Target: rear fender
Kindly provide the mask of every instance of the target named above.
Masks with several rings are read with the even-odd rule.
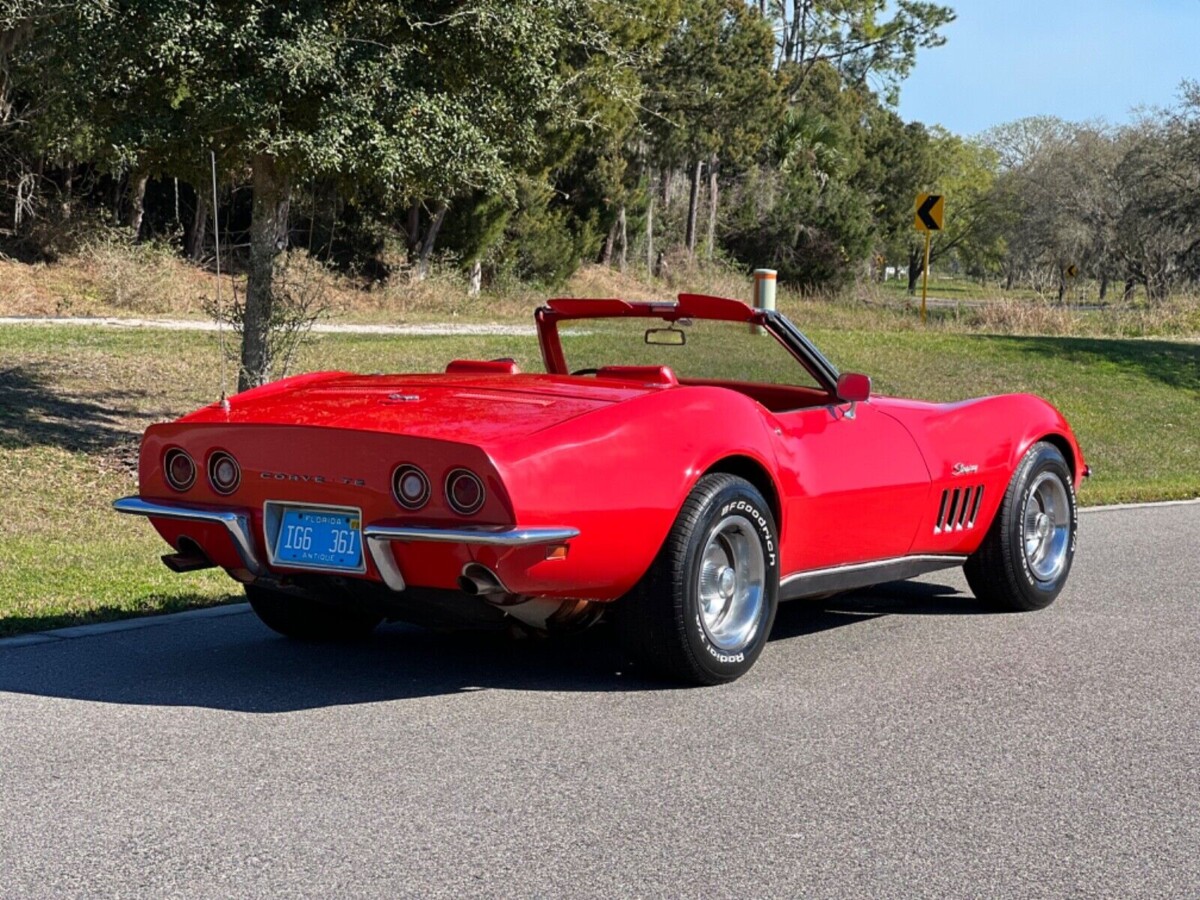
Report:
[[[520,577],[523,592],[612,600],[628,592],[652,565],[690,491],[706,472],[720,468],[723,460],[737,458],[767,474],[775,470],[771,433],[758,406],[741,394],[717,388],[670,388],[571,420],[494,452],[494,460],[507,488],[519,526],[564,525],[580,529],[580,536],[572,541],[565,559],[536,561]]]

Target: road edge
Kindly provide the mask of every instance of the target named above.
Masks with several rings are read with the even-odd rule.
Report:
[[[106,634],[168,625],[182,620],[214,618],[250,613],[249,604],[242,602],[174,613],[150,615],[28,633],[0,639],[0,650],[45,644]],[[1183,500],[1120,504],[1081,508],[1079,513],[1084,514],[1178,506],[1200,505],[1200,498]]]
[[[248,603],[240,602],[172,613],[154,614],[28,633],[0,639],[0,650],[52,643],[107,634],[169,625],[182,620],[216,618],[245,614],[251,611]]]
[[[1078,508],[1081,514],[1088,513],[1143,509],[1148,508],[1183,506],[1200,504],[1200,497],[1184,500],[1154,501],[1113,504]]]

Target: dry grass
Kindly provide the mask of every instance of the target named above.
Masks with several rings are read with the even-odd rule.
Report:
[[[965,317],[967,327],[973,331],[1008,334],[1079,336],[1097,335],[1135,337],[1142,336],[1189,336],[1200,334],[1200,297],[1176,297],[1160,305],[1148,306],[1111,307],[1081,310],[1038,302],[1006,300],[984,304],[970,311]]]
[[[1120,337],[1200,335],[1200,297],[1176,297],[1162,304],[1112,304],[1098,309],[1062,306],[1034,297],[1016,297],[951,279],[939,283],[926,326],[918,322],[917,303],[894,284],[858,284],[836,294],[806,294],[780,287],[778,306],[805,327],[893,331],[929,330],[956,333]],[[498,287],[471,298],[465,280],[457,269],[439,270],[419,284],[402,275],[377,283],[316,267],[330,320],[367,323],[476,322],[529,322],[534,309],[550,296],[622,297],[633,300],[665,299],[686,291],[750,299],[751,277],[719,264],[688,265],[682,257],[670,260],[664,277],[650,280],[640,268],[631,266],[627,272],[597,265],[583,265],[567,284],[552,290],[535,285]],[[110,229],[93,233],[54,264],[25,264],[0,258],[0,277],[7,288],[0,296],[0,315],[43,316],[160,316],[202,319],[216,292],[213,273],[180,259],[170,246],[158,244],[131,245],[123,231]],[[223,277],[222,293],[227,303],[235,296],[244,296],[244,277]]]

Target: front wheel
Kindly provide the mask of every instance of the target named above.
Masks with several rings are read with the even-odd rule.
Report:
[[[357,609],[348,609],[303,597],[254,585],[245,585],[245,592],[250,605],[258,617],[267,627],[287,637],[309,641],[345,641],[365,637],[381,623],[382,616]]]
[[[774,517],[762,494],[745,479],[720,473],[702,477],[684,504],[661,551],[643,581],[615,606],[616,625],[625,645],[638,662],[674,680],[709,685],[733,681],[750,669],[765,646],[776,612],[778,593],[778,540]]]
[[[1039,442],[1028,451],[1017,467],[994,520],[979,549],[967,560],[964,569],[967,580],[976,597],[995,606],[1017,611],[1042,609],[1054,601],[1064,586],[1072,564],[1076,546],[1078,515],[1070,468],[1058,447],[1046,442]]]

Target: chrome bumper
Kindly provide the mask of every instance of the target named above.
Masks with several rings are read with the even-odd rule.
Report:
[[[406,584],[388,545],[397,542],[428,542],[494,546],[508,548],[565,542],[578,536],[580,530],[566,527],[549,527],[508,529],[466,528],[451,529],[407,526],[370,525],[363,528],[363,536],[372,559],[386,585],[394,591],[404,591]],[[138,497],[127,497],[115,501],[112,508],[121,513],[221,525],[229,534],[246,569],[256,576],[266,574],[266,568],[260,561],[251,536],[251,518],[247,512],[234,510],[207,510],[188,505],[144,500]]]
[[[117,512],[151,517],[222,525],[228,533],[246,569],[256,576],[264,574],[266,570],[259,559],[251,535],[251,522],[248,513],[232,510],[207,510],[181,504],[145,501],[138,497],[127,497],[114,501],[113,507]]]
[[[409,526],[372,525],[363,528],[363,535],[375,565],[387,586],[395,591],[403,591],[406,585],[388,545],[395,542],[431,542],[497,546],[505,548],[560,543],[579,536],[578,529],[563,527],[500,529],[475,528],[449,529]]]

